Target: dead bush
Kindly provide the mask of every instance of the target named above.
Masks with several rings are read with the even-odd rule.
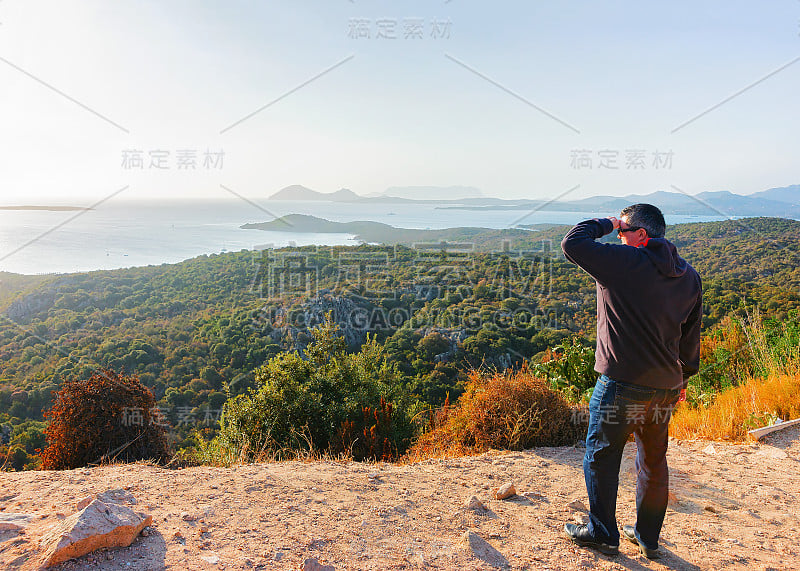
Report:
[[[150,389],[143,385],[136,376],[125,376],[105,369],[86,379],[65,381],[57,395],[53,407],[44,414],[49,423],[45,430],[48,445],[41,453],[43,469],[72,469],[95,463],[149,459],[157,461],[169,460],[168,446],[164,427],[155,408],[155,399]]]
[[[489,449],[520,450],[533,447],[570,445],[585,437],[586,425],[578,408],[570,406],[563,396],[551,389],[546,381],[534,376],[525,368],[515,372],[471,372],[466,390],[455,405],[446,404],[442,409],[431,414],[429,430],[421,435],[406,456],[410,461],[433,457],[452,456],[483,452]]]

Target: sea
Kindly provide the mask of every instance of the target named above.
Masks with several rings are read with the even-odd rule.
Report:
[[[357,243],[352,234],[279,232],[240,228],[244,223],[265,222],[290,213],[307,214],[338,222],[361,221],[376,221],[403,228],[432,229],[472,226],[498,229],[537,223],[571,224],[606,213],[508,210],[462,210],[437,208],[437,203],[369,203],[365,204],[305,201],[255,201],[233,198],[229,200],[203,201],[107,201],[91,210],[69,211],[34,210],[0,210],[0,271],[27,274],[69,273],[175,263],[201,255],[234,251],[309,245],[353,245]],[[666,216],[668,224],[720,220],[725,216]]]

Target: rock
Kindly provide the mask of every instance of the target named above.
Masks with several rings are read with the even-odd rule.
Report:
[[[703,509],[711,513],[717,514],[719,513],[719,509],[713,505],[711,504],[707,504],[709,505],[705,505]]]
[[[474,532],[470,530],[463,535],[463,541],[475,557],[485,562],[494,567],[507,567],[509,564],[505,557],[484,539]]]
[[[484,504],[474,495],[465,501],[465,508],[472,510],[481,510],[485,509]]]
[[[756,452],[756,455],[766,457],[772,459],[784,459],[788,458],[787,453],[783,450],[770,446],[765,446]]]
[[[494,493],[494,497],[498,500],[502,500],[510,497],[516,495],[516,490],[513,483],[509,482],[499,487]]]
[[[567,508],[578,511],[588,512],[586,505],[579,499],[575,499],[567,504]]]
[[[202,556],[199,558],[210,564],[215,565],[220,562],[220,558],[218,555],[214,554],[209,554],[211,555]]]
[[[144,537],[148,537],[150,534],[150,528],[148,527],[146,527],[142,529],[141,534]]]
[[[710,444],[702,450],[704,453],[710,455],[715,455],[718,453],[713,445],[714,444]]]
[[[215,510],[211,505],[207,504],[203,504],[203,505],[198,506],[198,508],[202,514],[201,518],[202,517],[209,517],[214,515],[215,514]]]
[[[303,561],[300,567],[299,566],[300,571],[335,571],[334,567],[330,565],[324,565],[320,564],[316,558],[308,558]]]
[[[96,494],[90,495],[78,502],[77,506],[77,510],[80,511],[90,504],[93,500],[98,499],[104,503],[108,504],[110,503],[123,505],[124,504],[134,505],[138,502],[135,497],[124,489],[114,489]]]
[[[102,548],[125,547],[129,546],[144,527],[152,524],[152,516],[138,513],[126,506],[113,503],[106,503],[96,498],[83,509],[59,522],[43,535],[39,543],[39,550],[44,553],[42,560],[44,566],[54,565],[70,559],[78,557]]]
[[[194,514],[190,514],[189,512],[183,512],[179,515],[183,521],[192,522],[197,520],[198,516]]]
[[[24,529],[34,517],[34,515],[18,513],[0,513],[0,531],[18,531]]]
[[[413,552],[407,557],[407,561],[413,565],[422,568],[426,567],[427,563],[424,556],[421,552]]]

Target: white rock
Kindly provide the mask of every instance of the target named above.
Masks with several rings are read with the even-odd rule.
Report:
[[[18,513],[0,513],[0,531],[17,531],[25,528],[34,517],[34,515]]]
[[[703,452],[709,455],[715,455],[718,453],[713,445],[714,444],[709,444],[708,446],[703,449]]]
[[[484,504],[476,497],[478,496],[473,495],[465,501],[465,508],[473,510],[481,510],[485,509]]]
[[[138,513],[126,506],[112,503],[107,504],[96,498],[88,506],[54,525],[42,537],[39,542],[39,551],[44,553],[42,563],[46,566],[58,564],[69,559],[76,558],[101,548],[128,547],[144,528],[152,523],[152,516]]]
[[[215,554],[211,554],[206,556],[201,556],[201,559],[205,561],[210,564],[215,565],[220,562],[220,557]]]
[[[198,508],[202,513],[202,517],[209,517],[214,515],[215,514],[215,510],[211,505],[207,504],[203,504],[203,505],[198,506]]]
[[[516,495],[516,490],[513,483],[509,482],[499,487],[494,493],[494,497],[498,500],[502,500],[510,497]]]

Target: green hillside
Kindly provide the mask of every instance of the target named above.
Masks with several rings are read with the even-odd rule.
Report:
[[[0,423],[22,427],[22,421],[41,420],[42,410],[50,405],[51,394],[66,378],[87,377],[100,367],[138,374],[154,395],[181,439],[197,426],[213,428],[225,399],[253,387],[253,371],[278,353],[304,348],[310,340],[309,327],[320,323],[328,310],[339,325],[349,348],[356,349],[372,334],[382,346],[407,392],[421,402],[436,406],[461,394],[469,367],[512,367],[577,334],[590,344],[594,336],[595,303],[594,286],[588,276],[564,259],[558,244],[568,227],[545,226],[523,240],[510,240],[497,250],[483,251],[432,244],[415,248],[403,246],[307,247],[201,256],[178,264],[43,277],[2,276],[0,283],[4,309],[0,322]],[[755,218],[746,220],[676,225],[668,228],[668,236],[703,276],[706,291],[704,321],[707,330],[727,316],[758,305],[769,318],[796,320],[800,299],[800,222],[782,219]]]

